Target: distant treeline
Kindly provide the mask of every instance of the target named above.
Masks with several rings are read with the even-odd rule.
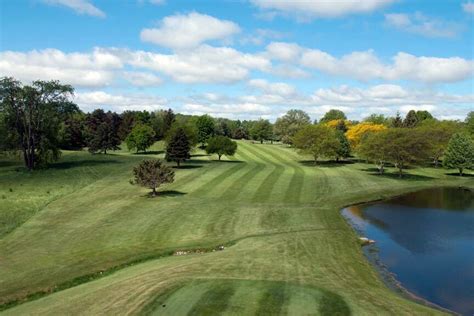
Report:
[[[168,139],[172,131],[179,129],[185,133],[192,146],[199,144],[204,147],[210,138],[218,135],[236,139],[251,139],[259,142],[270,141],[280,141],[298,148],[301,152],[312,155],[316,160],[320,157],[343,159],[355,153],[359,156],[378,163],[383,171],[384,161],[390,161],[387,153],[375,152],[382,149],[379,143],[374,149],[369,144],[382,141],[371,135],[380,134],[387,138],[381,142],[395,144],[395,139],[403,134],[410,140],[415,140],[417,144],[426,143],[425,149],[417,148],[423,155],[410,154],[405,157],[403,162],[398,161],[401,170],[405,164],[423,157],[429,157],[436,164],[443,155],[453,135],[460,134],[467,136],[472,146],[472,138],[474,134],[474,112],[470,112],[464,121],[453,121],[437,120],[427,111],[409,111],[403,119],[398,112],[395,117],[389,117],[379,114],[371,114],[361,122],[349,120],[343,112],[338,110],[329,110],[319,121],[311,122],[309,115],[301,110],[290,110],[273,124],[268,120],[233,120],[225,118],[214,118],[207,115],[198,116],[175,113],[171,109],[152,112],[144,111],[125,111],[119,114],[114,112],[97,109],[89,113],[84,113],[72,101],[73,87],[54,81],[37,81],[30,85],[24,85],[12,78],[1,78],[0,83],[0,147],[2,151],[21,152],[27,168],[31,170],[46,165],[60,156],[60,150],[78,150],[86,148],[92,153],[106,153],[111,150],[116,150],[125,142],[129,150],[144,151],[156,141]],[[386,130],[404,130],[394,134]],[[467,161],[463,164],[468,168],[471,162]]]

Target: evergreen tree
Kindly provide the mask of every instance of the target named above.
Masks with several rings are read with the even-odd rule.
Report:
[[[157,189],[161,184],[168,183],[172,183],[174,180],[174,172],[171,168],[167,166],[160,160],[152,159],[154,160],[144,160],[137,166],[133,168],[134,179],[130,183],[135,184],[152,189],[151,197],[155,197],[157,194]]]
[[[168,161],[172,161],[176,162],[179,168],[181,163],[190,158],[191,145],[191,141],[184,127],[177,127],[173,129],[172,128],[169,134],[167,139],[166,154],[165,159]]]
[[[346,158],[350,157],[351,151],[350,143],[345,135],[341,130],[337,130],[336,132],[336,136],[339,142],[339,146],[336,151],[336,161],[339,161],[340,158]]]
[[[403,127],[403,122],[402,120],[399,112],[397,112],[396,117],[392,119],[391,126],[391,127],[395,128],[399,128]]]
[[[418,119],[416,112],[414,110],[410,110],[407,114],[403,122],[403,127],[409,128],[413,128],[417,126],[419,122]]]
[[[455,133],[452,137],[449,142],[446,150],[444,156],[443,165],[448,168],[457,168],[461,177],[465,169],[474,167],[474,144],[472,140],[468,135],[460,133]]]

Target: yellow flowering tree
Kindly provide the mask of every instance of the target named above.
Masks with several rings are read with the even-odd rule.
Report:
[[[387,129],[387,127],[381,124],[376,124],[369,122],[364,122],[351,126],[349,126],[348,130],[345,134],[350,143],[352,148],[355,149],[359,144],[362,138],[366,135],[370,133],[374,133],[382,131]]]

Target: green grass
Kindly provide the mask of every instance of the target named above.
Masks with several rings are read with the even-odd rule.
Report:
[[[185,168],[177,169],[175,183],[162,188],[161,196],[154,199],[147,197],[147,190],[129,184],[132,168],[140,159],[163,156],[160,143],[148,155],[136,155],[123,151],[110,155],[91,155],[86,152],[69,152],[49,169],[29,174],[9,159],[0,161],[0,194],[5,196],[0,205],[0,303],[17,302],[13,307],[5,310],[4,314],[171,314],[313,314],[317,315],[380,314],[435,314],[439,312],[405,299],[387,289],[362,254],[356,235],[340,214],[340,208],[354,203],[376,199],[432,186],[463,185],[474,187],[473,178],[461,178],[449,175],[444,169],[418,168],[408,170],[410,177],[400,180],[392,176],[379,176],[370,171],[371,165],[357,163],[312,165],[292,150],[281,145],[257,144],[240,141],[237,155],[221,162],[198,151]],[[229,245],[225,250],[184,256],[168,256],[176,249],[212,248],[222,244]],[[17,304],[31,294],[41,298]]]

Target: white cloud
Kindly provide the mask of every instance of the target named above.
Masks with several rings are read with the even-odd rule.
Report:
[[[243,44],[262,45],[265,41],[267,39],[271,39],[275,40],[284,38],[288,34],[267,29],[256,29],[248,35],[243,36],[240,41],[242,45]]]
[[[267,55],[271,58],[287,62],[296,62],[301,53],[303,49],[298,45],[294,43],[276,42],[271,42],[266,48]]]
[[[132,95],[120,94],[116,95],[107,93],[103,91],[93,91],[91,92],[80,92],[76,93],[74,100],[82,110],[88,112],[98,108],[106,108],[109,110],[115,111],[120,113],[126,110],[145,110],[152,111],[165,108],[168,102],[167,100],[159,97],[147,94],[139,95]]]
[[[91,3],[91,1],[85,0],[42,0],[46,3],[52,5],[57,5],[64,6],[68,8],[72,9],[79,14],[83,14],[98,17],[104,18],[106,16],[105,13]]]
[[[248,82],[248,83],[250,87],[256,88],[264,92],[264,93],[277,95],[282,96],[292,96],[296,94],[296,89],[292,86],[283,82],[271,83],[263,79],[253,79]]]
[[[470,2],[466,2],[462,4],[462,8],[464,12],[472,14],[474,13],[474,3],[469,1]]]
[[[319,50],[307,50],[302,54],[301,61],[302,65],[333,75],[352,78],[363,81],[367,81],[375,79],[390,80],[411,80],[426,83],[444,83],[461,81],[472,77],[474,69],[474,64],[472,60],[467,60],[459,57],[441,58],[434,57],[416,56],[406,53],[400,52],[392,58],[394,63],[388,64],[382,63],[372,50],[360,52],[353,52],[338,58]]]
[[[341,0],[335,1],[321,0],[303,1],[281,0],[251,0],[251,2],[260,8],[266,10],[271,10],[270,13],[278,12],[279,13],[292,16],[303,19],[316,18],[331,18],[340,17],[351,14],[369,13],[382,8],[396,1],[394,0]]]
[[[269,60],[261,56],[243,53],[232,48],[222,47],[215,47],[203,45],[193,50],[184,51],[173,54],[159,54],[142,51],[128,52],[127,61],[131,66],[148,69],[164,73],[172,78],[176,81],[184,83],[227,83],[239,81],[247,78],[250,70],[255,69],[263,71],[270,68],[271,64]]]
[[[241,31],[239,26],[233,22],[225,20],[220,20],[208,15],[193,12],[184,16],[180,14],[166,17],[162,20],[159,28],[150,28],[142,30],[140,36],[141,40],[147,42],[174,49],[185,49],[199,46],[201,43],[212,40],[224,40]]]
[[[459,24],[447,22],[439,19],[430,18],[418,12],[414,14],[393,13],[385,15],[385,22],[390,26],[403,31],[421,35],[428,37],[455,37],[460,30]]]
[[[57,80],[74,85],[92,87],[108,85],[114,80],[114,70],[122,68],[123,64],[120,58],[101,49],[97,48],[91,53],[65,53],[59,50],[53,49],[48,49],[39,51],[35,50],[25,53],[8,51],[0,52],[0,75],[5,76],[12,76],[20,80],[27,82],[40,79],[45,80]]]
[[[153,74],[144,72],[124,72],[123,74],[123,78],[131,83],[135,86],[141,87],[154,86],[160,85],[162,83],[162,79],[158,77]]]

